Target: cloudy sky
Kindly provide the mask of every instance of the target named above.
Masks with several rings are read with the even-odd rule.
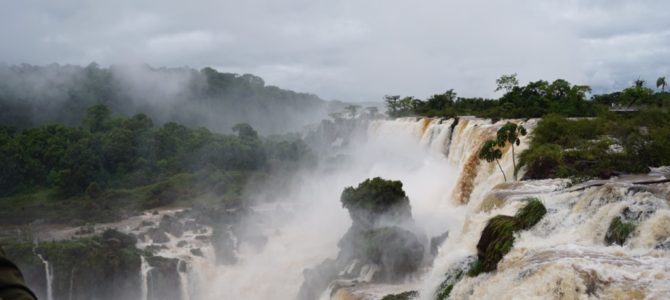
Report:
[[[267,83],[300,91],[316,93],[324,98],[354,101],[378,101],[385,94],[398,94],[424,97],[453,87],[462,96],[494,96],[495,80],[500,74],[517,73],[521,81],[563,78],[573,82],[591,85],[597,92],[625,86],[639,77],[654,85],[657,76],[670,76],[670,0],[555,0],[459,1],[437,0],[414,1],[400,0],[240,0],[234,1],[126,0],[104,1],[82,0],[0,0],[0,62],[41,64],[56,63],[87,64],[94,61],[102,65],[121,63],[147,63],[154,66],[188,66],[195,67],[212,66],[222,71],[256,74],[264,78]]]

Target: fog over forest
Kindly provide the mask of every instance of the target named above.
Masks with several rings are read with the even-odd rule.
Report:
[[[305,125],[317,123],[330,113],[342,109],[344,105],[340,102],[326,101],[315,95],[286,90],[273,86],[266,86],[262,78],[249,74],[222,73],[210,68],[199,70],[188,68],[155,68],[144,65],[116,65],[105,68],[93,63],[85,67],[53,64],[46,66],[18,65],[0,65],[0,116],[5,124],[24,128],[51,123],[78,124],[81,117],[88,107],[98,103],[106,105],[116,114],[128,116],[144,112],[158,123],[177,122],[192,126],[203,126],[218,132],[230,132],[233,125],[240,123],[248,123],[264,134],[300,131]]]

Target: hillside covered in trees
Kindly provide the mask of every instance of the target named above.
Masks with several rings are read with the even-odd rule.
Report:
[[[295,92],[268,85],[259,77],[249,74],[222,73],[210,68],[199,70],[188,68],[154,68],[147,66],[112,66],[105,69],[93,63],[85,67],[55,64],[46,66],[20,65],[0,65],[0,119],[3,125],[10,125],[22,129],[52,123],[60,123],[71,126],[77,125],[87,108],[98,103],[106,105],[114,114],[129,116],[143,112],[158,124],[176,122],[189,126],[202,126],[218,132],[230,132],[230,128],[238,123],[248,123],[261,133],[278,133],[298,130],[308,124],[316,123],[332,112],[343,108],[343,103],[322,100],[316,95]]]
[[[73,220],[113,220],[135,211],[174,204],[177,200],[190,201],[206,194],[217,206],[223,201],[235,201],[239,199],[246,185],[252,177],[263,177],[275,167],[292,166],[311,157],[309,150],[302,140],[290,136],[263,138],[248,124],[242,123],[233,126],[231,135],[212,132],[204,127],[194,128],[171,122],[158,126],[146,114],[138,114],[131,117],[114,116],[105,105],[99,104],[87,108],[78,127],[53,124],[20,130],[4,125],[0,126],[0,213],[1,223],[21,223],[41,219],[52,222],[69,222]]]

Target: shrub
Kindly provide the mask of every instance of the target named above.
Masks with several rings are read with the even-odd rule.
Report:
[[[628,222],[621,221],[621,217],[615,217],[612,221],[605,236],[605,242],[609,245],[615,244],[622,245],[624,244],[628,237],[636,228],[635,224]]]

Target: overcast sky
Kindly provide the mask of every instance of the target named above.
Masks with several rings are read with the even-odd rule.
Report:
[[[78,0],[44,1],[28,0],[0,0],[0,62],[41,64],[56,63],[87,64],[94,61],[104,66],[117,63],[147,63],[153,66],[189,66],[197,68],[212,66],[222,71],[255,74],[264,78],[268,84],[317,94],[324,98],[351,101],[378,101],[385,94],[413,95],[421,98],[453,88],[462,96],[494,96],[495,79],[503,74],[516,72],[523,83],[530,80],[563,78],[575,83],[589,84],[598,92],[621,87],[640,77],[654,87],[657,76],[670,76],[670,0],[633,1],[611,0],[488,0],[451,1],[441,0],[419,1],[397,0],[258,0],[216,1],[120,0],[108,1]]]

